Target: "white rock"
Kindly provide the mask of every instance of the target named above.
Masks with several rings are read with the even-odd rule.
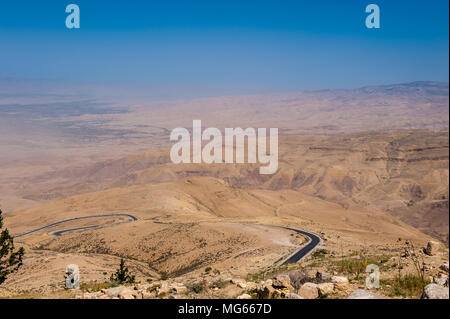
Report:
[[[293,293],[288,293],[285,298],[288,299],[306,299],[297,294]]]
[[[245,294],[245,293],[237,297],[237,299],[252,299],[252,298],[249,294]]]
[[[384,299],[384,298],[378,295],[362,289],[359,289],[354,291],[346,298],[349,299]]]
[[[429,284],[424,288],[423,293],[421,297],[421,299],[449,299],[449,288],[444,287],[437,284]]]

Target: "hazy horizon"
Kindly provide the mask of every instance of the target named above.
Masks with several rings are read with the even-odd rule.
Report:
[[[35,3],[16,1],[3,4],[0,15],[0,79],[47,79],[56,82],[96,86],[135,88],[148,91],[151,96],[172,97],[233,95],[341,88],[356,88],[365,86],[425,81],[448,82],[448,1],[435,0],[431,3],[423,1],[377,1],[381,12],[381,29],[367,29],[364,22],[366,2],[358,0],[342,2],[324,1],[319,3],[288,1],[281,5],[275,1],[243,2],[234,1],[216,2],[195,1],[188,4],[178,1],[161,3],[151,2],[89,1],[81,0],[76,2],[80,8],[81,28],[69,30],[65,26],[65,3],[57,4],[51,1]]]

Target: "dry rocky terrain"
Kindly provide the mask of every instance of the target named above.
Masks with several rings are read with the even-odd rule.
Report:
[[[119,216],[74,220],[15,239],[16,246],[25,246],[24,266],[0,287],[0,297],[101,298],[348,298],[372,297],[395,298],[431,298],[448,292],[448,249],[449,223],[448,189],[449,179],[448,84],[419,82],[408,84],[357,89],[169,101],[121,100],[113,104],[65,95],[0,97],[0,206],[4,213],[5,224],[14,236],[64,219],[107,214],[132,214],[137,220]],[[169,132],[177,126],[191,128],[192,119],[201,119],[205,127],[279,127],[281,135],[279,141],[279,169],[274,175],[259,175],[259,164],[173,164],[169,157]],[[314,252],[296,264],[281,265],[282,261],[306,243],[307,238],[278,226],[289,226],[318,234],[323,240]],[[126,286],[110,282],[109,278],[123,258],[138,283]],[[80,290],[64,290],[64,271],[68,264],[79,264],[82,285]],[[377,263],[381,273],[380,289],[372,289],[369,295],[365,286],[365,266]],[[54,236],[55,231],[86,226],[97,227]],[[420,283],[437,284],[423,291]],[[424,250],[429,242],[433,243],[431,251]]]

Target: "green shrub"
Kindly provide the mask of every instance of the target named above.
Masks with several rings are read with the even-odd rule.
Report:
[[[8,229],[2,230],[3,224],[2,212],[0,209],[0,285],[6,280],[8,275],[17,271],[21,267],[23,263],[22,261],[24,253],[25,252],[23,247],[21,247],[16,251],[14,245],[13,237],[9,235]]]

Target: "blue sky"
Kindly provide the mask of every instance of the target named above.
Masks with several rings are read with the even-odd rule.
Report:
[[[401,0],[289,1],[236,1],[232,0],[186,1],[59,0],[49,1],[0,0],[0,78],[48,79],[88,84],[131,86],[180,96],[189,91],[200,95],[221,94],[234,94],[287,91],[303,89],[342,88],[423,80],[448,81],[449,35],[448,0],[414,1]],[[81,29],[71,30],[65,28],[65,5],[77,3],[81,11]],[[377,3],[381,10],[381,29],[367,29],[364,22],[366,17],[365,6],[371,3]]]

